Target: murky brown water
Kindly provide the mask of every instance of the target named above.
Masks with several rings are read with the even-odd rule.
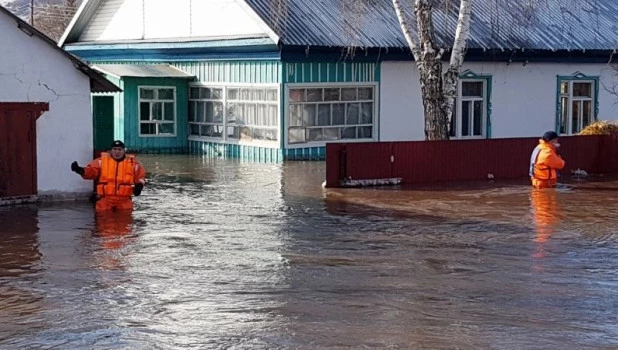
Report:
[[[149,183],[131,216],[96,217],[89,203],[72,203],[0,209],[0,349],[184,349],[188,348],[287,349],[411,348],[419,349],[618,349],[618,181],[576,182],[574,190],[533,192],[526,184],[448,186],[443,188],[322,189],[324,163],[256,164],[182,156],[140,156],[149,172]]]

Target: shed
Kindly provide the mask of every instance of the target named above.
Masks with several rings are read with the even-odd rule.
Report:
[[[91,93],[116,92],[120,89],[80,59],[58,47],[56,43],[0,5],[0,45],[6,48],[0,58],[0,204],[14,203],[18,201],[32,201],[43,198],[57,199],[91,191],[91,186],[70,172],[69,165],[74,159],[85,163],[93,154],[92,130]]]

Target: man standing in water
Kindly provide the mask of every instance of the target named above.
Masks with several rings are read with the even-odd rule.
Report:
[[[553,131],[547,131],[539,141],[539,143],[533,151],[531,155],[529,173],[533,187],[540,189],[545,188],[552,188],[557,185],[558,171],[565,166],[565,162],[558,153],[559,146],[557,133]]]
[[[129,155],[125,154],[125,144],[121,141],[117,140],[112,143],[111,148],[109,153],[103,152],[100,158],[96,158],[85,167],[80,167],[75,160],[71,165],[71,170],[82,176],[83,179],[96,180],[96,191],[98,198],[96,205],[96,210],[133,210],[133,205],[131,195],[140,196],[145,183],[145,170],[141,164],[136,160],[134,155]]]

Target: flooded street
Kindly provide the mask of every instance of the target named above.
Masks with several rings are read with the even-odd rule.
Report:
[[[322,189],[326,169],[323,162],[294,162],[283,164],[255,164],[230,160],[168,155],[140,155],[149,181],[141,196],[136,198],[133,215],[96,216],[89,202],[70,202],[0,209],[0,349],[11,349],[385,349],[618,349],[618,181],[574,182],[571,190],[532,191],[526,183],[409,188]]]

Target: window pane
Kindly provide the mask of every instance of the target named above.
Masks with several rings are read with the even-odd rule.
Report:
[[[332,104],[332,125],[345,125],[345,104],[341,103],[337,103],[339,104]]]
[[[347,127],[342,129],[342,139],[355,139],[356,137],[356,127]]]
[[[169,100],[173,100],[174,98],[174,90],[172,89],[158,89],[158,99]]]
[[[571,118],[572,116],[571,123],[571,133],[576,133],[580,131],[578,123],[579,119],[580,111],[581,101],[573,101],[572,104],[572,111]]]
[[[569,92],[569,82],[562,82],[560,88],[560,93],[563,94],[568,94]]]
[[[147,89],[141,88],[140,91],[140,99],[154,99],[154,90],[152,89]]]
[[[251,100],[251,89],[247,88],[241,88],[240,91],[240,99],[243,100]]]
[[[372,124],[373,120],[373,103],[361,103],[361,108],[360,123],[363,124]]]
[[[150,103],[148,102],[140,102],[140,120],[142,121],[146,121],[150,120]]]
[[[568,128],[569,118],[569,112],[568,97],[561,97],[561,112],[560,129],[559,129],[561,134],[565,134],[568,133],[567,126]]]
[[[188,113],[188,121],[190,122],[195,121],[196,102],[195,101],[191,101],[189,102]]]
[[[167,102],[163,104],[164,106],[164,120],[173,121],[174,119],[174,103],[172,102]]]
[[[322,104],[318,105],[318,118],[317,125],[321,126],[325,126],[330,125],[330,104]]]
[[[163,123],[159,124],[159,133],[162,134],[173,134],[174,132],[174,124],[172,123]]]
[[[323,129],[319,128],[317,129],[309,129],[308,132],[308,140],[306,141],[322,141],[323,139]]]
[[[206,102],[202,101],[198,101],[200,102],[197,102],[196,121],[199,122],[204,122],[205,120],[205,108]]]
[[[231,127],[227,127],[227,137],[233,139],[238,139],[239,137],[239,128],[238,126],[235,126]]]
[[[259,140],[263,140],[265,139],[264,134],[264,129],[258,128],[253,128],[253,139]]]
[[[372,138],[372,127],[366,126],[364,127],[359,127],[358,130],[358,138]]]
[[[200,133],[200,125],[198,124],[190,124],[190,134],[193,135],[199,135]]]
[[[470,82],[468,81],[463,81],[462,84],[462,96],[467,97],[483,97],[483,82],[477,81]]]
[[[152,123],[141,123],[140,126],[140,134],[145,135],[155,135],[156,133],[156,124]]]
[[[319,102],[323,100],[322,97],[322,88],[314,88],[312,89],[307,89],[307,94],[306,101],[311,102]]]
[[[152,108],[151,114],[152,118],[152,120],[163,120],[163,107],[161,102],[156,102],[151,104]]]
[[[210,125],[212,137],[215,137],[222,138],[223,128],[223,126],[221,125]]]
[[[305,97],[304,96],[305,90],[303,89],[290,89],[289,96],[290,103],[291,102],[303,102],[305,101]]]
[[[324,90],[324,101],[339,101],[340,99],[340,89],[338,88],[327,88],[325,89]]]
[[[237,118],[238,110],[238,104],[234,103],[228,103],[227,110],[227,120],[228,122],[235,123]]]
[[[369,87],[364,87],[366,88],[359,88],[358,91],[358,99],[361,100],[373,100],[373,88]]]
[[[221,88],[215,88],[211,90],[211,98],[214,99],[218,99],[218,100],[222,99],[223,93]]]
[[[580,97],[592,97],[592,84],[587,82],[584,83],[580,82],[574,82],[573,85],[573,96]]]
[[[583,101],[582,119],[582,123],[581,128],[582,129],[589,125],[592,121],[592,102],[589,100],[585,100],[587,101]]]
[[[360,113],[359,111],[360,107],[358,103],[352,103],[347,105],[346,121],[346,125],[350,125],[359,124],[359,117]]]
[[[218,123],[222,123],[223,121],[223,103],[221,102],[215,102],[213,103],[214,107],[214,122]]]
[[[253,98],[255,101],[264,101],[265,99],[265,94],[263,89],[254,89],[254,93]]]
[[[210,92],[210,88],[200,88],[200,98],[203,99],[209,99],[211,95]]]
[[[325,128],[324,131],[324,140],[337,140],[341,137],[339,135],[340,129],[338,128]]]
[[[228,91],[228,95],[227,96],[228,100],[237,100],[239,97],[239,89],[237,88],[230,88],[226,91]]]
[[[462,116],[461,118],[462,128],[461,132],[462,132],[461,136],[470,136],[470,122],[471,124],[470,117],[470,106],[471,102],[469,101],[462,101],[462,106],[461,111]]]
[[[450,137],[456,137],[457,127],[457,107],[456,109],[457,103],[457,99],[454,99],[453,107],[452,112],[450,123]]]
[[[306,126],[315,126],[316,124],[316,118],[317,106],[315,105],[303,105],[303,125]]]
[[[277,141],[278,139],[277,130],[269,129],[268,128],[265,132],[265,140],[273,141]]]
[[[271,105],[269,105],[267,109],[268,125],[273,126],[277,126],[279,125],[278,120],[279,116],[278,115],[278,111],[277,106]]]
[[[341,91],[341,100],[344,101],[355,101],[357,98],[357,94],[356,96],[357,90],[356,88],[342,88]]]
[[[289,130],[288,136],[290,144],[291,143],[302,143],[306,142],[305,134],[305,130],[304,128],[300,128],[291,127]]]
[[[211,126],[209,125],[201,125],[200,130],[201,130],[201,134],[202,136],[206,136],[210,137],[212,135],[211,130]]]
[[[278,93],[277,89],[267,89],[266,92],[266,98],[264,98],[268,101],[278,101]]]
[[[483,118],[482,105],[482,101],[474,101],[474,109],[473,113],[474,113],[473,135],[476,136],[481,136],[482,134],[482,122]]]
[[[193,87],[191,87],[190,90],[190,99],[198,99],[199,97],[199,88]]]
[[[240,140],[251,140],[252,136],[252,129],[249,127],[245,126],[241,126],[240,129]]]
[[[289,109],[290,121],[290,126],[302,126],[302,119],[301,117],[302,105],[290,105]]]
[[[214,106],[212,102],[206,102],[205,109],[205,122],[211,123],[214,122]]]

